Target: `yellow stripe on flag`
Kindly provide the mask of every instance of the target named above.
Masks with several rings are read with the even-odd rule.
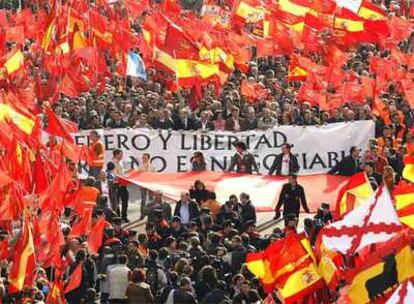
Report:
[[[0,121],[9,120],[10,120],[21,130],[27,134],[31,135],[35,123],[33,120],[21,114],[16,111],[11,107],[9,105],[5,104],[1,103],[3,104],[0,104]]]
[[[293,3],[289,0],[279,0],[279,4],[281,9],[282,10],[296,16],[304,16],[309,12],[310,8],[310,7],[303,6]]]
[[[410,216],[399,217],[399,220],[404,224],[410,228],[414,230],[414,215],[408,215]]]
[[[375,277],[382,274],[384,270],[384,262],[381,262],[357,274],[353,280],[350,287],[348,291],[348,296],[352,303],[356,304],[363,303],[370,303],[370,301],[366,286],[366,282]],[[397,266],[398,282],[402,282],[409,278],[414,277],[414,257],[410,246],[404,246],[395,256]]]
[[[219,73],[219,67],[215,64],[210,64],[199,61],[187,59],[175,59],[169,54],[158,49],[154,47],[155,53],[155,59],[162,64],[168,68],[176,73],[176,77],[180,79],[181,78],[201,77],[202,79],[206,79]]]
[[[348,190],[342,198],[340,204],[340,213],[343,214],[349,212],[347,204],[348,195],[353,195],[355,198],[354,206],[353,207],[354,209],[358,207],[364,203],[373,193],[372,186],[367,182],[355,188]]]
[[[73,50],[81,49],[86,47],[87,45],[85,39],[82,34],[82,33],[78,31],[74,33],[73,40]]]
[[[24,62],[24,55],[22,51],[21,50],[17,50],[5,63],[4,66],[5,67],[7,72],[9,75],[20,69],[23,66]]]
[[[404,168],[403,171],[403,178],[411,182],[414,182],[414,164],[410,163],[406,163]]]
[[[396,207],[397,210],[403,209],[405,207],[414,203],[414,193],[408,193],[406,194],[401,194],[395,195]]]
[[[289,276],[283,288],[279,288],[280,293],[284,299],[291,297],[318,282],[321,278],[315,265],[312,262],[309,266],[302,269],[296,272]]]
[[[338,29],[342,29],[351,32],[359,32],[364,31],[364,22],[362,21],[356,21],[343,18],[341,18],[335,17],[334,22],[334,27]]]
[[[359,16],[365,19],[372,20],[384,20],[385,18],[386,17],[382,14],[373,10],[371,10],[363,6],[361,6],[358,12],[358,16]]]
[[[248,20],[248,22],[256,22],[261,20],[264,18],[265,10],[263,7],[253,7],[244,2],[240,2],[239,5],[236,10],[236,15]]]

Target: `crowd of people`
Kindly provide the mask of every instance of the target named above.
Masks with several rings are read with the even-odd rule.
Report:
[[[297,97],[302,82],[291,82],[287,79],[289,67],[289,56],[254,58],[248,65],[248,71],[233,70],[220,91],[213,85],[204,85],[201,99],[195,107],[190,104],[192,90],[183,88],[174,93],[168,90],[164,73],[154,68],[147,69],[147,81],[139,81],[114,74],[106,79],[106,85],[102,95],[94,90],[73,98],[63,96],[51,106],[56,116],[76,123],[81,130],[90,130],[89,176],[82,185],[88,198],[94,206],[90,226],[105,218],[102,244],[95,255],[88,247],[88,235],[73,236],[72,229],[83,220],[76,211],[68,207],[59,219],[64,239],[60,253],[67,263],[63,276],[66,287],[81,268],[80,283],[63,296],[69,304],[92,303],[166,304],[209,303],[259,304],[268,296],[263,289],[261,282],[250,273],[245,264],[246,254],[264,249],[272,242],[291,234],[304,233],[313,245],[321,228],[334,220],[330,207],[334,202],[323,202],[318,210],[308,210],[305,191],[297,181],[300,168],[292,146],[286,143],[267,174],[290,177],[283,187],[275,211],[274,220],[283,217],[283,228],[275,228],[266,236],[258,230],[256,211],[248,194],[231,195],[226,202],[217,201],[216,194],[205,187],[203,181],[195,181],[174,205],[164,200],[163,193],[141,189],[141,206],[139,214],[132,215],[127,211],[130,200],[128,187],[119,182],[118,177],[125,174],[122,150],[114,150],[112,159],[105,163],[103,146],[96,129],[143,128],[170,130],[231,131],[266,130],[282,125],[307,126],[361,120],[373,120],[375,124],[375,136],[367,145],[367,152],[353,146],[346,157],[328,172],[349,177],[364,170],[374,190],[384,183],[391,189],[402,177],[404,155],[414,156],[414,113],[411,105],[396,83],[390,83],[378,97],[386,111],[378,113],[375,100],[367,98],[365,102],[347,102],[331,110],[322,109],[319,105],[301,101]],[[1,266],[0,303],[60,303],[49,301],[55,290],[52,286],[55,274],[53,267],[36,267],[34,285],[14,294],[8,293],[10,262],[1,255],[3,248],[0,248]],[[388,58],[391,54],[376,44],[360,44],[354,51],[346,53],[348,59],[342,68],[351,74],[376,78],[369,67],[372,57]],[[229,170],[244,173],[257,172],[257,164],[243,142],[238,142]],[[269,92],[267,97],[251,103],[241,93],[241,80],[256,82]],[[334,303],[339,297],[339,291],[324,290],[322,294],[312,294],[303,299],[301,303]],[[406,1],[385,1],[388,13],[394,15],[407,8]],[[202,152],[195,152],[191,160],[193,172],[207,169]],[[409,54],[414,53],[414,33],[399,44],[399,51]],[[154,172],[149,153],[142,153],[139,171]],[[145,222],[143,231],[126,228],[133,217]],[[300,210],[305,212],[316,211],[316,215],[306,215],[303,232],[298,230]],[[0,237],[1,241],[9,238],[6,247],[19,239],[4,232]],[[321,60],[316,52],[312,58],[316,64]],[[272,301],[279,303],[277,295],[272,294]],[[68,160],[68,167],[77,165]],[[76,179],[76,168],[71,171]]]

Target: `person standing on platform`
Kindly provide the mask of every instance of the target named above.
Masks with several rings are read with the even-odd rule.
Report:
[[[139,165],[138,170],[142,172],[155,172],[155,170],[154,166],[150,163],[151,157],[149,153],[144,153],[142,156],[142,163]],[[141,213],[140,217],[141,221],[145,217],[143,213],[143,211],[145,208],[147,200],[147,197],[151,202],[153,197],[153,193],[147,189],[142,187],[141,186],[140,192],[141,190],[141,207],[140,211]]]
[[[293,154],[291,153],[291,149],[293,146],[287,143],[285,143],[282,147],[282,153],[277,155],[270,169],[268,174],[271,175],[275,174],[278,175],[288,176],[292,174],[297,174],[300,168],[298,164],[298,162],[297,157]]]
[[[129,193],[126,185],[118,185],[117,195],[118,197],[118,201],[121,202],[122,211],[121,212],[121,217],[124,222],[129,222],[129,220],[127,216],[128,205],[129,201]],[[122,176],[126,173],[125,170],[123,163],[123,154],[122,150],[116,148],[113,152],[113,157],[112,162],[114,163],[115,167],[115,172],[117,176]],[[116,212],[119,214],[119,210]]]
[[[283,185],[279,198],[279,200],[275,209],[275,214],[274,219],[278,219],[280,216],[280,210],[283,206],[283,214],[285,218],[290,214],[294,214],[298,219],[300,211],[301,204],[306,213],[309,213],[310,211],[307,205],[304,189],[302,186],[297,183],[297,176],[292,173],[289,177],[289,182]]]
[[[105,160],[105,153],[104,144],[100,140],[100,136],[96,130],[89,131],[89,135],[91,143],[88,150],[89,154],[89,175],[95,177],[93,178],[98,179],[101,172],[104,166]]]
[[[238,173],[252,174],[254,169],[258,174],[259,173],[259,169],[255,159],[253,155],[249,152],[247,151],[247,147],[245,143],[241,142],[237,142],[235,146],[237,152],[232,156],[230,167],[228,171],[231,172],[235,170]]]

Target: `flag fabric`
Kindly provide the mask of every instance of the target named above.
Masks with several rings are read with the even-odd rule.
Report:
[[[361,262],[354,270],[349,270],[345,275],[346,281],[350,284],[347,294],[352,303],[357,304],[373,303],[375,299],[379,299],[384,294],[390,291],[399,284],[410,278],[414,277],[414,257],[408,236],[401,234],[392,239],[382,243],[376,244],[375,250],[365,257]]]
[[[401,231],[404,227],[401,223],[392,202],[390,194],[387,188],[382,185],[367,201],[344,216],[342,220],[330,224],[324,227],[320,232],[320,236],[324,245],[328,250],[337,251],[343,254],[354,254],[367,246],[380,242],[384,242],[395,236],[397,232]]]
[[[74,142],[74,140],[70,133],[69,134],[70,126],[69,129],[65,123],[65,120],[59,117],[52,111],[50,107],[46,107],[45,112],[47,119],[47,126],[45,129],[45,131],[52,135],[54,135],[62,138],[70,142]]]
[[[257,211],[273,211],[278,199],[281,188],[287,181],[286,177],[276,176],[244,175],[214,171],[205,171],[196,173],[192,172],[180,173],[165,173],[161,174],[146,172],[132,171],[125,176],[120,177],[120,181],[135,184],[148,189],[152,191],[161,190],[166,198],[176,201],[180,199],[180,193],[188,190],[188,185],[199,179],[203,181],[208,189],[216,193],[218,202],[225,202],[231,194],[238,194],[244,192],[256,194],[250,198]],[[304,188],[307,197],[308,205],[311,210],[317,210],[321,201],[333,202],[337,196],[339,189],[347,182],[348,178],[334,175],[322,175],[302,176],[298,176],[298,181]]]
[[[414,182],[414,157],[409,155],[405,155],[407,156],[404,156],[404,167],[402,175],[403,175],[403,178],[411,182]]]
[[[35,124],[34,120],[22,114],[14,108],[7,104],[1,103],[0,104],[0,121],[10,121],[14,123],[20,130],[29,135],[31,134]]]
[[[126,75],[129,76],[140,78],[144,80],[148,79],[147,78],[146,70],[145,65],[140,55],[134,52],[130,52],[128,55]]]
[[[22,229],[22,235],[17,241],[13,248],[14,256],[9,274],[8,283],[9,281],[9,293],[12,294],[22,291],[25,286],[31,286],[32,283],[31,280],[34,274],[33,272],[35,268],[35,252],[31,230],[29,221],[26,217]]]
[[[298,60],[297,57],[292,57],[289,63],[288,72],[288,80],[291,81],[301,81],[306,80],[307,75],[308,75],[307,71],[304,67],[300,65]]]
[[[8,75],[11,75],[22,68],[24,65],[24,56],[23,52],[19,49],[15,49],[15,50],[10,52],[7,56],[6,63],[5,61],[4,66],[6,70]]]
[[[250,271],[261,280],[266,291],[270,293],[276,288],[283,299],[285,303],[292,303],[304,297],[318,288],[322,286],[322,279],[319,274],[312,255],[303,244],[300,235],[291,234],[286,237],[269,245],[264,251],[247,255],[246,260],[247,266]],[[275,252],[279,253],[276,256]]]
[[[0,241],[0,261],[8,258],[10,254],[9,246],[9,242],[7,237],[6,237],[1,240]]]
[[[414,230],[414,185],[405,183],[401,181],[394,189],[392,194],[394,198],[395,202],[395,206],[398,215],[401,222],[410,228]]]
[[[240,90],[241,88],[241,94],[246,97],[247,100],[251,102],[257,101],[259,100],[263,100],[267,98],[269,94],[268,90],[262,84],[258,83],[251,82],[247,80],[242,80]]]
[[[373,194],[373,190],[365,172],[361,172],[352,176],[344,187],[340,189],[336,203],[335,213],[335,217],[338,219],[342,218],[343,216],[362,204]]]
[[[387,301],[386,304],[407,304],[414,303],[414,288],[410,280],[406,280],[401,284],[398,287]]]
[[[48,184],[48,179],[47,179],[45,171],[40,154],[37,154],[34,166],[34,179],[33,177],[34,185],[34,190],[36,194],[39,194],[43,192],[47,188]]]
[[[83,277],[83,264],[81,261],[75,268],[71,274],[70,274],[68,279],[68,283],[65,287],[64,292],[66,294],[74,290],[79,287],[82,281]]]
[[[108,224],[102,216],[95,224],[91,229],[91,231],[87,239],[88,246],[89,250],[90,253],[94,254],[98,254],[98,252],[102,244],[103,238],[103,234],[105,227]]]

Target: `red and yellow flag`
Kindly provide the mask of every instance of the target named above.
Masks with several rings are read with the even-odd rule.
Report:
[[[404,158],[404,167],[402,175],[403,175],[403,178],[411,182],[414,182],[414,157],[412,156],[406,155]]]
[[[285,303],[292,303],[304,297],[318,288],[323,284],[315,262],[312,250],[306,239],[296,235],[292,234],[285,238],[275,242],[268,246],[264,251],[247,255],[246,261],[248,269],[261,280],[265,290],[271,293],[276,287],[279,294],[283,299]]]
[[[28,218],[25,218],[22,230],[22,235],[18,240],[14,247],[14,257],[12,262],[12,266],[10,271],[8,280],[9,282],[9,293],[11,294],[16,293],[22,291],[25,286],[31,286],[33,277],[33,272],[35,268],[35,253],[31,229]]]
[[[374,252],[362,258],[360,262],[361,266],[356,268],[355,270],[346,274],[347,281],[350,285],[347,296],[355,304],[359,304],[372,303],[383,295],[389,292],[400,283],[410,278],[414,277],[414,256],[407,236],[400,235],[395,238],[384,243],[376,244],[376,248]]]
[[[291,81],[303,81],[307,79],[308,73],[306,69],[300,65],[298,60],[297,57],[293,57],[293,55],[289,63],[288,70],[288,80]]]
[[[346,185],[339,191],[336,206],[335,214],[337,218],[342,218],[343,216],[362,204],[365,201],[373,194],[373,190],[365,172],[361,172],[356,174],[351,177]]]
[[[414,230],[414,185],[408,184],[404,182],[400,182],[394,190],[392,194],[394,198],[396,210],[398,215],[401,222],[410,228]]]

